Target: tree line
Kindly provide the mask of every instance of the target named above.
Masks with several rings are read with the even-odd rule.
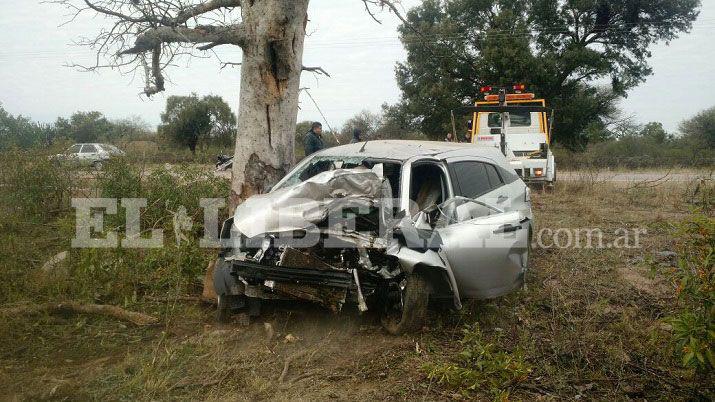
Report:
[[[35,147],[46,147],[58,142],[73,142],[77,143],[96,142],[116,142],[126,140],[148,138],[154,133],[149,124],[138,117],[110,120],[103,113],[96,111],[79,111],[66,118],[60,116],[52,123],[44,123],[36,122],[25,116],[20,115],[14,116],[6,111],[0,103],[0,151],[12,148],[28,149]]]
[[[112,120],[99,111],[78,111],[67,117],[58,117],[53,123],[40,123],[21,115],[12,115],[0,105],[0,151],[12,148],[28,149],[35,147],[46,147],[59,142],[88,143],[96,142],[123,143],[139,140],[150,140],[187,148],[193,153],[199,144],[215,145],[225,147],[233,147],[236,136],[236,117],[227,103],[220,96],[210,95],[199,98],[195,93],[187,96],[172,96],[167,99],[165,111],[161,115],[161,125],[154,127],[138,116]]]

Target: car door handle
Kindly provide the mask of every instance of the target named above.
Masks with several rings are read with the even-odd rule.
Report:
[[[499,197],[498,195],[497,202],[498,204],[503,202],[507,200],[508,198],[508,196],[504,195],[500,195]]]
[[[493,232],[494,234],[507,233],[514,232],[519,230],[522,229],[522,225],[516,225],[506,224],[501,226]]]

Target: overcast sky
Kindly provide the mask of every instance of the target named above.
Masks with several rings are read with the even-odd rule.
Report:
[[[99,73],[83,73],[64,66],[69,63],[91,63],[93,55],[89,49],[71,45],[72,41],[82,36],[91,36],[108,22],[102,18],[81,18],[68,25],[59,27],[66,19],[66,10],[34,0],[0,0],[0,27],[3,33],[0,37],[0,102],[11,114],[22,114],[39,121],[52,122],[58,116],[68,116],[79,110],[97,110],[114,119],[138,115],[152,124],[157,124],[167,96],[195,92],[202,95],[211,93],[221,95],[237,112],[240,71],[236,68],[221,69],[218,59],[194,59],[170,70],[167,91],[150,99],[139,95],[143,86],[143,78],[120,75],[117,71],[105,70]],[[382,103],[396,101],[400,95],[394,79],[394,65],[406,55],[396,35],[397,19],[386,12],[380,15],[383,25],[377,24],[368,16],[360,0],[312,0],[304,58],[304,65],[322,66],[333,78],[317,77],[304,72],[301,85],[308,87],[331,125],[337,127],[361,109],[379,111]],[[654,72],[647,82],[632,91],[622,103],[623,111],[640,122],[661,121],[670,132],[676,130],[679,122],[700,110],[715,105],[715,0],[703,0],[702,12],[691,33],[684,35],[667,45],[661,44],[654,47],[651,62]],[[300,120],[323,120],[307,95],[301,95]],[[224,46],[216,49],[221,61],[240,61],[240,50]],[[407,9],[420,0],[402,0]]]

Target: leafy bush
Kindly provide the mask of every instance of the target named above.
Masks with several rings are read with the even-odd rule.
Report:
[[[0,177],[0,211],[4,214],[11,215],[19,219],[37,223],[46,221],[60,212],[69,208],[69,196],[73,187],[71,176],[73,169],[69,166],[60,166],[57,162],[52,160],[49,153],[32,152],[15,149],[0,153],[0,166],[3,166],[3,173]]]
[[[472,324],[463,329],[463,337],[460,342],[462,349],[455,362],[440,364],[431,364],[424,367],[428,374],[428,378],[458,388],[463,391],[487,390],[496,396],[504,396],[511,385],[525,380],[531,371],[530,367],[523,359],[521,351],[510,352],[503,349],[496,343],[486,342],[477,324]]]
[[[676,233],[677,239],[675,250],[678,256],[677,265],[672,272],[681,311],[668,319],[673,329],[673,334],[684,365],[695,369],[699,372],[713,372],[715,365],[715,218],[702,214],[695,214],[681,224]]]
[[[203,235],[203,210],[198,202],[203,198],[226,198],[229,192],[229,184],[226,179],[215,177],[212,172],[194,167],[179,166],[154,168],[148,172],[143,172],[123,158],[114,159],[105,164],[95,181],[90,173],[54,164],[48,157],[22,151],[0,152],[0,163],[9,168],[0,177],[0,214],[0,302],[78,299],[125,304],[140,300],[143,294],[177,295],[196,292],[197,277],[202,275],[209,260],[214,257],[216,251],[199,248],[199,240]],[[70,203],[71,197],[86,197],[116,198],[119,206],[117,215],[103,214],[104,231],[117,231],[120,239],[124,236],[125,212],[120,203],[122,198],[147,198],[147,207],[141,210],[141,226],[143,233],[162,228],[164,233],[163,247],[154,249],[98,248],[70,248],[70,242],[75,232],[75,215]],[[37,269],[54,254],[68,250],[69,254],[67,259],[48,272]],[[175,217],[179,211],[190,220],[190,226],[184,219],[181,233],[182,241],[176,242]]]

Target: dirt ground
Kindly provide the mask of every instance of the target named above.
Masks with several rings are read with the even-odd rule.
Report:
[[[660,320],[674,308],[674,289],[656,267],[669,265],[659,258],[670,247],[672,226],[686,216],[696,201],[686,183],[624,189],[605,183],[577,181],[559,184],[553,193],[533,194],[537,228],[601,228],[606,243],[614,243],[617,228],[644,229],[639,248],[535,248],[526,288],[497,300],[469,302],[461,312],[432,309],[428,326],[414,335],[396,337],[385,334],[374,314],[359,315],[350,305],[337,315],[303,303],[269,305],[262,318],[245,327],[236,322],[223,326],[215,324],[213,308],[197,302],[174,300],[146,301],[144,311],[162,319],[159,327],[139,328],[109,319],[81,316],[47,316],[7,319],[0,327],[0,400],[74,400],[97,399],[188,400],[433,400],[500,399],[529,400],[680,399],[697,398],[698,380],[680,366],[669,345],[669,328]],[[529,369],[528,375],[511,384],[467,390],[429,377],[429,365],[454,363],[463,345],[459,342],[466,324],[478,323],[486,340],[509,352],[519,351]]]

